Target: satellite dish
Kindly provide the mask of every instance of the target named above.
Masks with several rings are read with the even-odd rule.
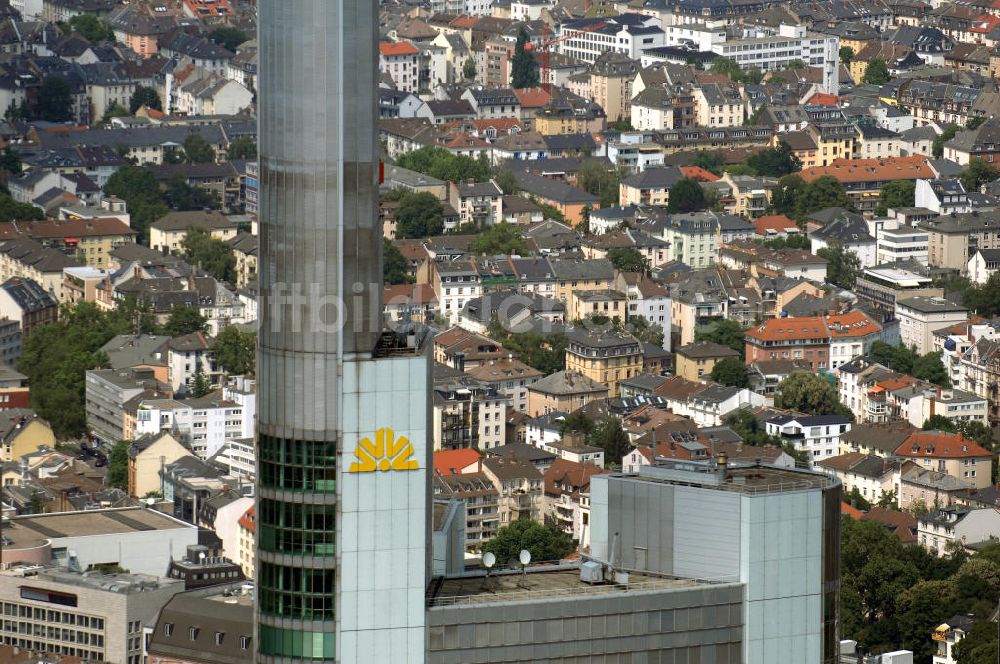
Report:
[[[531,561],[531,553],[526,549],[520,550],[519,559],[520,563],[524,566],[528,565]]]
[[[496,562],[496,556],[491,552],[487,552],[483,557],[482,561],[484,566],[488,569],[492,568]]]
[[[146,506],[152,506],[156,504],[157,500],[157,499],[152,497],[145,499]]]
[[[199,559],[201,560],[205,560],[206,558],[207,557],[205,552],[200,552],[199,555]]]

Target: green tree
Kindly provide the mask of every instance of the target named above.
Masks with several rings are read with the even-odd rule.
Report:
[[[798,175],[786,175],[779,179],[778,183],[772,193],[771,210],[772,214],[783,214],[794,218],[797,214],[797,203],[799,196],[806,187],[804,180]]]
[[[9,145],[0,152],[0,170],[5,171],[13,176],[19,175],[23,170],[21,160],[19,154]]]
[[[914,652],[914,661],[930,662],[937,645],[927,636],[935,627],[955,614],[959,599],[956,584],[950,580],[925,580],[903,591],[896,600],[897,622],[901,645]]]
[[[494,181],[501,189],[505,195],[514,195],[520,193],[520,186],[516,176],[511,170],[501,169],[494,176]]]
[[[615,247],[608,251],[607,258],[613,265],[618,270],[622,272],[636,272],[646,274],[649,272],[649,265],[645,256],[637,249],[633,247]]]
[[[113,101],[106,109],[101,119],[97,122],[95,126],[101,128],[109,126],[113,118],[117,117],[121,117],[129,115],[129,111],[120,105],[117,101]]]
[[[986,116],[976,116],[968,119],[965,125],[965,130],[975,130],[985,122],[987,118]]]
[[[73,119],[73,110],[72,87],[68,79],[58,74],[52,74],[45,78],[38,92],[38,116],[41,120],[58,123],[68,122]]]
[[[750,386],[747,368],[743,361],[738,358],[733,358],[729,357],[721,360],[715,364],[710,374],[711,380],[718,383],[739,388],[747,388]]]
[[[601,207],[610,207],[618,205],[620,179],[617,171],[608,168],[601,160],[589,159],[580,166],[577,178],[578,185],[589,193],[599,198]]]
[[[702,210],[705,206],[705,197],[704,192],[699,183],[692,178],[684,177],[679,180],[669,189],[667,211],[671,213],[687,213]]]
[[[526,255],[530,249],[522,236],[520,228],[516,225],[504,222],[500,222],[490,226],[472,241],[470,248],[473,253],[481,255]]]
[[[40,416],[49,422],[58,441],[78,436],[86,431],[85,392],[85,372],[103,366],[108,360],[100,348],[115,335],[128,332],[132,327],[115,312],[103,313],[93,303],[82,303],[63,309],[57,322],[36,326],[24,341],[17,368],[28,377],[31,388],[31,405]]]
[[[871,505],[862,495],[857,486],[854,486],[851,491],[845,494],[843,501],[853,506],[859,510],[866,512],[871,509]]]
[[[410,238],[421,238],[436,235],[440,235],[443,231],[443,206],[440,200],[434,194],[427,192],[408,193],[402,198],[396,211],[397,229],[397,238],[403,239]]]
[[[253,160],[257,158],[257,144],[253,137],[247,136],[239,136],[227,145],[227,156],[229,160]]]
[[[842,207],[848,210],[854,211],[854,204],[847,195],[842,184],[832,176],[822,176],[806,184],[795,196],[795,216],[800,221],[804,221],[809,214],[830,207]]]
[[[959,129],[958,125],[950,124],[932,141],[932,154],[933,158],[938,159],[942,158],[945,143],[955,137]]]
[[[817,374],[801,371],[792,374],[778,384],[774,403],[777,408],[800,411],[809,415],[842,415],[846,417],[851,417],[850,412],[840,401],[836,390],[827,379]]]
[[[528,550],[531,554],[532,562],[556,562],[571,554],[575,548],[571,537],[554,526],[525,519],[520,519],[500,528],[494,537],[483,545],[483,553],[494,553],[498,566],[519,568],[519,551]]]
[[[925,420],[921,428],[925,431],[939,431],[951,433],[957,432],[957,429],[953,421],[940,414],[935,414]]]
[[[743,358],[745,350],[745,331],[741,325],[735,321],[728,319],[722,319],[695,332],[695,341],[709,341],[726,346],[738,352]]]
[[[196,306],[190,305],[181,305],[173,308],[167,322],[164,326],[163,332],[168,336],[175,337],[186,335],[199,331],[205,331],[207,321]]]
[[[40,208],[28,203],[21,203],[16,201],[7,193],[0,192],[0,221],[14,221],[45,220],[45,214]]]
[[[728,58],[720,57],[715,57],[711,63],[711,71],[728,76],[734,82],[754,84],[759,84],[763,77],[763,72],[755,67],[744,71],[736,61]]]
[[[624,456],[630,452],[632,446],[629,437],[622,428],[621,422],[618,418],[611,416],[606,416],[597,421],[588,438],[588,443],[593,446],[601,448],[605,454],[605,465],[619,467]]]
[[[408,273],[410,266],[397,246],[386,238],[383,238],[383,276],[385,284],[404,284],[413,282]]]
[[[875,85],[883,85],[889,82],[891,78],[886,62],[880,58],[874,58],[868,62],[863,78],[863,83]]]
[[[607,124],[608,129],[621,132],[635,131],[629,119],[624,117],[617,120],[609,122]]]
[[[108,458],[108,470],[105,480],[106,486],[126,490],[128,481],[128,449],[130,445],[129,441],[117,441],[111,449]]]
[[[641,316],[631,316],[628,320],[625,326],[626,331],[628,332],[640,342],[651,344],[658,347],[662,347],[664,338],[664,330],[659,324],[651,323]]]
[[[846,290],[854,290],[856,280],[861,268],[857,254],[849,250],[840,241],[831,241],[828,246],[817,250],[816,255],[827,260],[827,282],[834,284]]]
[[[193,376],[190,392],[194,398],[200,398],[212,392],[211,382],[205,372],[201,361],[197,359],[195,372]]]
[[[238,29],[227,26],[221,26],[212,31],[208,37],[215,43],[232,52],[235,52],[239,46],[248,40],[247,35]]]
[[[114,42],[115,38],[113,30],[108,25],[92,14],[79,14],[69,19],[68,24],[71,30],[79,34],[92,43],[97,44],[107,41]]]
[[[167,180],[161,195],[165,203],[175,210],[189,210],[216,209],[221,208],[221,202],[215,193],[197,186],[190,185],[183,175],[177,174]]]
[[[221,329],[216,337],[212,342],[212,351],[219,366],[228,374],[235,375],[253,374],[255,370],[256,348],[256,333],[251,330],[246,330],[234,325],[227,325]]]
[[[757,175],[780,178],[802,169],[801,164],[789,144],[781,140],[777,146],[754,153],[747,158],[746,163]]]
[[[504,328],[495,318],[488,327],[488,335],[501,344],[521,361],[546,375],[565,369],[565,351],[568,344],[565,335],[561,333],[554,333],[544,334],[533,331],[521,333],[512,333]]]
[[[1000,659],[1000,651],[998,645],[996,624],[988,620],[979,620],[963,640],[956,644],[953,651],[953,655],[959,664],[996,664]]]
[[[200,133],[192,132],[184,139],[183,146],[186,159],[189,163],[210,163],[214,162],[216,157],[215,151]]]
[[[959,177],[963,185],[967,192],[979,192],[982,185],[993,181],[1000,177],[1000,169],[979,158],[975,158],[970,161],[968,165],[962,172]]]
[[[554,206],[534,199],[535,204],[539,206],[543,213],[543,218],[547,220],[552,220],[565,223],[565,218],[562,212]]]
[[[855,54],[853,49],[846,46],[840,47],[839,54],[840,62],[845,65],[849,65]]]
[[[704,150],[698,150],[691,161],[691,165],[702,168],[716,175],[722,176],[723,171],[723,160],[721,156],[718,152],[711,152]]]
[[[207,231],[201,228],[189,227],[181,244],[184,255],[188,262],[204,270],[217,279],[223,281],[231,283],[235,282],[236,272],[236,259],[231,248],[226,242],[214,237]]]
[[[512,60],[510,65],[512,86],[516,89],[538,87],[540,82],[539,75],[539,68],[529,44],[530,40],[526,29],[522,26],[519,31]]]
[[[782,237],[777,237],[768,239],[761,242],[766,247],[777,250],[786,249],[810,249],[811,243],[807,235],[803,234],[793,234]]]
[[[916,361],[917,357],[915,352],[903,346],[893,346],[880,341],[877,341],[872,344],[869,354],[872,360],[893,370],[902,373],[910,374]]]
[[[474,81],[477,76],[477,70],[475,62],[473,58],[469,57],[465,62],[462,69],[463,77],[466,81]]]
[[[913,207],[915,199],[915,182],[912,180],[898,180],[886,184],[881,190],[879,196],[879,202],[874,213],[878,216],[885,216],[890,208]]]
[[[582,410],[576,410],[565,417],[560,427],[560,436],[564,437],[568,434],[577,433],[588,434],[594,429],[594,421]]]
[[[126,165],[118,169],[108,180],[104,188],[105,193],[123,199],[126,203],[131,216],[131,227],[148,241],[148,230],[151,223],[166,214],[169,210],[161,195],[160,185],[150,167]]]
[[[162,102],[158,93],[155,88],[139,85],[135,90],[130,99],[129,106],[129,112],[132,114],[136,113],[141,107],[145,106],[158,111],[162,111]]]
[[[456,182],[469,180],[484,181],[490,179],[491,171],[489,164],[484,161],[461,155],[455,155],[446,149],[438,146],[428,146],[400,155],[396,161],[398,166],[419,172],[441,180]]]
[[[949,374],[942,361],[942,351],[927,353],[919,357],[913,364],[912,375],[917,378],[930,382],[944,388],[950,387],[951,385]]]

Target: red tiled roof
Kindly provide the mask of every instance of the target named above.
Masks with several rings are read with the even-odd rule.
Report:
[[[465,468],[475,463],[480,459],[479,454],[476,450],[469,448],[462,449],[434,451],[434,465],[435,473],[444,476],[458,474]]]
[[[514,89],[514,93],[523,108],[539,108],[549,104],[552,100],[552,95],[543,88],[538,87],[528,88]]]
[[[463,29],[469,29],[475,26],[479,20],[479,16],[459,16],[449,24],[451,27]]]
[[[544,474],[544,481],[545,493],[549,495],[559,495],[563,494],[578,495],[580,491],[589,491],[590,479],[593,475],[605,473],[606,470],[590,463],[580,463],[561,458],[557,458]]]
[[[773,231],[777,233],[786,232],[786,230],[793,229],[797,232],[799,230],[796,222],[785,215],[768,215],[759,217],[752,222],[758,235],[767,235],[767,231]]]
[[[1000,24],[1000,18],[987,14],[983,14],[976,19],[976,23],[969,28],[969,32],[976,33],[988,33]]]
[[[784,341],[788,340],[801,341],[829,338],[829,333],[823,319],[818,317],[797,317],[769,319],[760,325],[747,331],[746,337],[761,341]]]
[[[685,177],[691,178],[703,182],[713,182],[719,180],[719,177],[704,168],[697,166],[682,166],[680,169]]]
[[[807,183],[824,176],[831,176],[842,183],[883,182],[899,180],[933,179],[935,175],[928,163],[927,157],[922,154],[904,157],[891,157],[879,159],[836,159],[829,165],[803,169],[800,175]]]
[[[428,284],[399,284],[395,285],[385,285],[383,300],[386,304],[401,304],[405,303],[422,304],[428,304],[437,302],[437,297],[432,286]]]
[[[862,337],[881,331],[881,326],[869,318],[861,310],[853,310],[845,313],[825,316],[828,330],[832,338],[841,338]]]
[[[959,433],[946,433],[938,431],[920,431],[912,434],[896,449],[895,454],[910,458],[923,458],[946,459],[991,457],[991,453],[975,442],[965,438]]]
[[[239,518],[239,524],[244,528],[250,532],[255,532],[255,506],[250,506],[243,515]]]
[[[418,53],[418,49],[409,42],[404,41],[395,43],[380,42],[379,49],[382,56],[389,56],[414,55]]]
[[[864,517],[864,513],[860,510],[845,502],[841,502],[841,514],[849,517],[854,520],[860,520]]]
[[[839,103],[839,99],[836,95],[825,93],[817,93],[808,99],[806,103],[811,105],[830,106],[837,106]]]

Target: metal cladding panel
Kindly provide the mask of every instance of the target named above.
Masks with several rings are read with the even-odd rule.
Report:
[[[739,493],[680,486],[675,489],[674,500],[673,574],[684,577],[737,580],[740,573],[740,522],[741,518],[740,497]]]
[[[371,662],[386,661],[414,664],[424,662],[424,599],[428,562],[429,431],[426,392],[413,387],[425,383],[430,369],[427,355],[358,362],[356,391],[344,393],[343,462],[338,472],[338,494],[340,498],[339,561],[341,591],[338,638],[339,662]],[[412,462],[415,468],[395,468],[392,461]],[[382,457],[370,453],[372,443],[381,446]],[[371,470],[364,466],[368,460],[375,462]]]

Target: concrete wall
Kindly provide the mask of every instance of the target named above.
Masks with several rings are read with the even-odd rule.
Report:
[[[649,664],[664,662],[710,662],[714,664],[738,664],[742,661],[742,615],[743,587],[737,583],[647,592],[599,593],[525,602],[486,602],[482,604],[433,607],[428,612],[429,640],[428,664],[495,664],[531,662],[537,664],[609,664],[622,662]]]
[[[53,557],[60,560],[61,564],[66,565],[70,551],[75,552],[81,568],[85,570],[91,565],[105,563],[117,564],[135,574],[145,574],[163,577],[166,573],[171,559],[184,559],[187,546],[197,544],[197,528],[186,524],[182,527],[179,522],[178,528],[169,530],[156,530],[88,536],[53,538],[51,542]],[[65,553],[58,550],[65,549]]]

